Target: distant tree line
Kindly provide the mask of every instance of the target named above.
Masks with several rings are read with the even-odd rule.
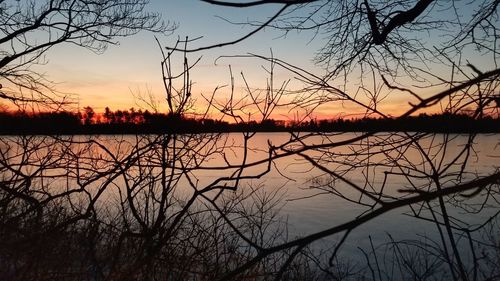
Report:
[[[402,119],[378,118],[335,119],[311,120],[307,122],[298,122],[267,119],[261,122],[252,121],[244,123],[231,123],[222,120],[206,119],[200,119],[176,115],[152,112],[133,108],[113,111],[107,106],[103,113],[96,113],[92,107],[88,106],[77,112],[64,111],[29,113],[20,111],[16,112],[0,112],[0,134],[6,135],[27,134],[120,134],[167,133],[171,132],[180,133],[238,132],[246,131],[271,132],[303,131],[316,132],[361,132],[384,131],[404,131],[450,133],[496,133],[500,132],[500,126],[499,119],[489,116],[478,119],[473,118],[465,114],[443,114],[410,116]]]

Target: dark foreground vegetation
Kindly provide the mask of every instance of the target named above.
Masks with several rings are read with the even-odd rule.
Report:
[[[489,116],[477,119],[464,114],[439,114],[431,115],[423,114],[402,118],[375,118],[311,120],[307,122],[298,122],[267,119],[259,122],[253,121],[241,123],[231,123],[221,120],[188,118],[179,116],[132,109],[112,111],[107,108],[104,114],[95,114],[91,107],[86,107],[83,113],[75,113],[66,111],[29,114],[21,112],[10,113],[6,112],[0,113],[0,134],[6,135],[47,134],[121,134],[192,133],[235,132],[284,132],[295,131],[318,132],[361,132],[405,131],[420,132],[447,133],[500,133],[500,124],[498,119]]]

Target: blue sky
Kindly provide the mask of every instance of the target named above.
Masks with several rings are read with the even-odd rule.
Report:
[[[58,89],[63,92],[72,93],[79,97],[79,108],[90,105],[100,112],[107,106],[113,109],[122,109],[141,106],[133,96],[150,92],[156,96],[160,103],[164,104],[160,65],[161,55],[153,34],[146,32],[142,32],[137,35],[121,39],[119,45],[111,45],[104,54],[97,55],[88,50],[67,44],[63,44],[53,48],[47,54],[48,64],[38,68],[47,74],[48,78],[58,83]],[[313,41],[313,32],[290,32],[283,38],[283,33],[270,28],[266,28],[243,42],[233,45],[190,54],[189,58],[192,62],[202,55],[202,60],[190,75],[194,83],[193,95],[201,99],[199,95],[211,93],[215,87],[230,84],[228,64],[231,64],[237,87],[243,87],[240,71],[244,73],[252,88],[265,88],[267,75],[262,69],[263,62],[256,59],[222,59],[215,65],[216,58],[222,55],[240,55],[251,53],[269,56],[271,48],[276,57],[321,75],[325,71],[312,63],[315,53],[325,42],[320,33]],[[220,7],[195,0],[152,0],[148,9],[162,14],[165,21],[177,24],[178,28],[170,35],[156,35],[164,46],[172,46],[178,38],[204,36],[190,47],[199,47],[234,40],[250,32],[254,27],[232,24],[225,21],[221,17],[233,22],[264,21],[281,7],[280,5],[267,5],[244,9]],[[491,56],[481,56],[474,49],[466,49],[463,53],[463,60],[467,59],[484,71],[495,67]],[[400,112],[409,106],[409,96],[399,92],[383,102],[387,111]],[[345,104],[337,103],[325,107],[323,116],[329,115],[333,117],[351,112],[352,108]],[[414,34],[429,42],[430,46],[443,39],[436,30],[428,33]],[[448,14],[450,2],[438,2],[444,6],[433,9],[432,13],[442,18],[455,16]],[[442,75],[448,75],[450,70],[439,64],[432,64],[430,71]],[[291,78],[290,74],[279,70],[274,77],[278,84]],[[347,81],[353,93],[359,84],[354,74]],[[229,95],[229,87],[218,92],[221,99]],[[436,88],[421,89],[423,95],[435,93]],[[467,22],[467,11],[461,10],[461,17]],[[453,3],[459,6],[469,1],[459,1]],[[410,86],[415,81],[407,81]]]
[[[91,105],[100,110],[107,106],[115,109],[136,106],[133,93],[152,91],[161,100],[162,92],[160,65],[161,54],[153,33],[142,32],[134,36],[120,39],[120,44],[116,46],[111,45],[103,54],[97,55],[88,50],[67,44],[60,45],[50,50],[46,57],[48,64],[40,68],[50,79],[58,83],[58,90],[79,95],[80,107]],[[230,83],[228,65],[230,63],[237,80],[242,70],[254,87],[264,87],[266,77],[261,68],[262,62],[250,59],[222,59],[215,65],[215,59],[222,55],[238,55],[250,53],[269,55],[271,49],[276,57],[283,58],[292,63],[306,67],[319,69],[311,62],[315,52],[318,48],[320,39],[310,42],[311,34],[293,32],[280,39],[282,33],[268,28],[245,41],[239,44],[191,54],[189,58],[193,61],[201,55],[202,59],[192,75],[196,91],[206,93],[212,91],[214,87]],[[251,31],[251,27],[231,24],[218,17],[224,17],[231,21],[264,20],[275,12],[281,6],[269,5],[247,9],[222,8],[195,0],[152,0],[148,9],[162,14],[164,19],[178,25],[178,29],[166,36],[156,35],[164,46],[174,44],[178,37],[188,36],[192,38],[203,36],[194,46],[203,46],[233,40]],[[287,79],[278,72],[276,78]]]

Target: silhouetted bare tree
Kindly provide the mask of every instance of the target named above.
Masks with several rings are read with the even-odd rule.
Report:
[[[47,105],[51,104],[56,105],[70,102],[63,96],[58,96],[53,84],[41,73],[33,70],[34,65],[45,63],[44,55],[48,49],[60,44],[74,44],[101,54],[109,44],[116,44],[118,38],[135,34],[142,30],[157,32],[166,32],[172,30],[173,26],[168,25],[162,21],[159,14],[148,12],[146,6],[149,1],[143,0],[92,1],[54,0],[34,1],[30,0],[16,1],[0,1],[0,66],[1,84],[0,97],[16,104],[35,103]]]
[[[62,137],[22,136],[1,138],[0,146],[0,278],[11,280],[69,279],[120,280],[309,280],[342,280],[370,278],[374,280],[414,279],[490,280],[498,278],[498,227],[500,174],[496,163],[487,163],[479,170],[470,165],[476,155],[476,136],[419,133],[405,132],[333,133],[295,132],[257,144],[252,143],[258,136],[254,131],[237,134],[176,134],[112,137]],[[281,6],[276,15],[235,41],[193,49],[188,49],[191,39],[179,40],[162,53],[161,66],[169,117],[178,118],[192,111],[194,90],[190,71],[199,60],[189,64],[187,53],[239,43],[266,26],[287,30],[293,29],[326,31],[329,39],[316,59],[328,70],[326,75],[319,75],[271,56],[246,55],[265,63],[269,76],[265,88],[256,90],[242,73],[242,87],[238,87],[230,67],[230,87],[216,87],[212,93],[201,96],[208,104],[201,116],[214,115],[238,123],[251,120],[266,121],[279,109],[285,108],[301,112],[295,122],[307,122],[318,107],[333,104],[353,105],[367,115],[389,117],[382,101],[394,95],[404,96],[410,102],[400,118],[429,109],[454,113],[467,109],[475,117],[499,114],[494,102],[498,97],[499,71],[496,65],[497,1],[467,2],[465,6],[453,6],[458,1],[298,1],[208,2],[215,4],[242,7],[273,3]],[[352,213],[345,220],[297,237],[289,235],[286,223],[280,220],[278,211],[285,193],[265,182],[266,177],[284,178],[285,183],[295,180],[286,168],[293,164],[312,179],[299,185],[306,190],[301,200],[316,196],[328,196],[349,206]],[[376,244],[369,238],[369,248],[361,248],[367,265],[353,267],[343,261],[342,248],[360,226],[386,216],[395,210],[405,213],[408,225],[418,221],[431,223],[436,233],[423,239],[401,239],[391,236],[386,244]],[[492,58],[494,70],[480,70],[466,60],[471,45]],[[446,32],[448,45],[427,46],[420,32]],[[274,75],[277,68],[287,71],[302,87],[292,87],[289,78],[279,82]],[[319,253],[313,247],[327,237],[333,238],[329,248]],[[460,8],[474,10],[471,5],[479,7],[464,24]],[[457,12],[444,20],[439,5]],[[355,88],[349,86],[352,77],[362,79]],[[175,68],[174,57],[181,54],[180,70]],[[431,68],[442,64],[447,72]],[[433,28],[451,26],[450,30]]]
[[[256,98],[256,90],[250,90],[239,100],[232,98],[223,102],[214,101],[221,113],[235,120],[243,120],[252,112],[265,118],[269,112],[262,109],[286,107],[302,111],[304,118],[311,116],[317,107],[335,104],[347,105],[362,114],[386,118],[391,115],[384,107],[384,101],[396,96],[405,96],[408,102],[406,109],[401,108],[400,119],[425,110],[453,113],[468,111],[477,119],[485,115],[498,116],[498,92],[500,72],[498,65],[498,1],[476,1],[472,2],[411,0],[406,1],[206,1],[211,4],[240,8],[270,4],[281,5],[267,21],[237,23],[255,27],[252,31],[234,40],[187,50],[195,52],[237,44],[266,27],[276,28],[284,32],[313,30],[314,35],[328,36],[315,60],[326,69],[326,75],[319,75],[271,56],[253,55],[231,56],[256,58],[287,71],[302,84],[303,88],[283,89],[270,84],[263,90],[265,97]],[[270,143],[267,149],[269,157],[248,165],[252,166],[284,158],[293,157],[324,176],[311,182],[311,188],[340,198],[363,210],[351,220],[277,246],[260,249],[254,257],[223,279],[229,280],[250,269],[269,255],[285,250],[293,251],[282,267],[283,271],[304,247],[328,236],[340,237],[325,265],[319,265],[328,274],[334,272],[341,245],[357,227],[400,207],[411,217],[435,224],[437,236],[432,242],[391,240],[394,260],[384,261],[399,264],[398,269],[383,266],[375,248],[370,253],[365,252],[368,264],[366,273],[374,279],[415,279],[440,278],[458,280],[486,280],[498,278],[497,272],[491,270],[492,261],[498,260],[497,238],[487,245],[483,257],[476,253],[484,245],[476,238],[485,233],[498,233],[498,204],[499,170],[494,164],[481,172],[469,169],[471,158],[475,156],[474,134],[460,140],[457,136],[414,133],[369,133],[352,135],[332,134],[291,134],[289,140],[280,144]],[[492,216],[471,223],[462,220],[456,215],[457,209],[472,215],[490,209]],[[437,263],[426,263],[427,257],[436,257]],[[490,63],[485,65],[479,57],[488,57]],[[287,99],[274,99],[273,95],[291,97]],[[279,271],[275,278],[280,279],[283,272]],[[355,86],[348,83],[354,80],[359,81]],[[242,77],[244,85],[248,85],[246,79]]]
[[[277,217],[282,190],[266,191],[262,183],[255,182],[271,168],[255,174],[244,174],[248,161],[247,157],[228,160],[228,155],[237,150],[243,155],[252,149],[247,142],[254,133],[243,133],[241,146],[233,147],[235,136],[221,133],[201,134],[169,134],[118,137],[80,136],[65,137],[51,136],[11,136],[0,139],[0,252],[0,278],[11,280],[38,280],[42,279],[63,280],[157,280],[212,280],[221,278],[250,259],[262,248],[286,241],[286,227]],[[186,58],[179,72],[169,62],[175,52],[163,55],[162,64],[170,116],[181,116],[189,111],[191,103],[189,71],[193,67]],[[256,265],[246,276],[252,277],[267,276],[279,270],[285,251],[270,255]],[[308,276],[298,263],[296,272],[289,275],[302,280]]]

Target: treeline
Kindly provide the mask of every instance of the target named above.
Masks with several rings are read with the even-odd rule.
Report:
[[[97,113],[90,107],[85,107],[83,111],[75,113],[66,111],[33,113],[19,112],[0,112],[0,134],[5,135],[32,134],[137,134],[180,133],[238,132],[243,131],[272,132],[294,131],[329,132],[409,131],[422,132],[451,133],[500,133],[499,119],[488,116],[480,119],[474,119],[466,115],[449,114],[431,115],[422,114],[418,116],[408,117],[402,119],[378,118],[345,119],[325,120],[312,120],[300,123],[275,120],[270,119],[262,122],[253,122],[234,124],[219,120],[207,119],[197,119],[133,109],[112,111],[107,107],[103,113]]]
[[[350,119],[323,120],[315,122],[310,122],[301,126],[303,129],[311,131],[345,131],[352,132],[359,131],[363,132],[378,131],[426,132],[445,133],[500,133],[500,119],[487,116],[480,119],[476,119],[464,114],[435,114],[433,115],[421,114],[417,116],[411,116],[399,119],[389,118],[372,118]]]

